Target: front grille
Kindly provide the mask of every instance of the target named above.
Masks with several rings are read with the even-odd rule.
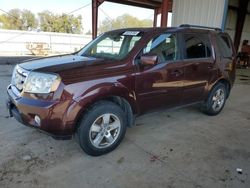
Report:
[[[26,78],[28,74],[28,71],[24,70],[24,69],[17,65],[14,70],[13,72],[12,79],[12,85],[13,85],[20,91],[24,90],[23,89],[23,86]]]

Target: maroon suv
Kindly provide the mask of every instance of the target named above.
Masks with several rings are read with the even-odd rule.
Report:
[[[111,31],[103,34],[91,42],[78,52],[73,54],[30,60],[17,65],[13,72],[12,81],[7,90],[9,97],[7,104],[11,115],[23,124],[40,129],[59,139],[71,138],[75,134],[80,145],[87,154],[97,156],[113,150],[119,145],[125,134],[127,126],[133,126],[134,117],[155,109],[181,106],[189,104],[200,103],[203,111],[209,115],[216,115],[221,111],[233,85],[235,78],[235,52],[230,37],[218,29],[184,25],[176,28],[134,28]]]

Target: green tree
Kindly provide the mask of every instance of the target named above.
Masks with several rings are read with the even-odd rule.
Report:
[[[38,13],[38,15],[40,23],[40,27],[42,31],[47,31],[51,32],[52,30],[52,25],[54,21],[53,18],[54,20],[54,16],[52,12],[45,10],[47,11],[45,11]]]
[[[69,33],[82,33],[82,18],[79,14],[79,16],[70,15],[66,14],[53,14],[53,13],[49,11],[45,11],[38,13],[39,21],[36,18],[35,13],[34,15],[31,11],[24,9],[25,10],[13,9],[8,12],[9,13],[1,14],[0,17],[0,28],[4,29],[23,30],[28,30],[32,29],[37,28],[38,24],[38,22],[40,23],[40,27],[42,31],[54,32]]]
[[[82,33],[82,18],[80,15],[75,17],[76,16],[70,15],[64,14],[64,13],[60,15],[58,14],[53,14],[52,12],[48,11],[45,11],[38,13],[40,24],[41,30],[44,31],[52,32],[69,33]]]
[[[139,19],[128,14],[123,14],[125,15],[120,16],[115,19],[109,20],[111,19],[106,18],[106,19],[102,21],[101,25],[99,27],[99,32],[101,33],[114,29],[116,29],[128,27],[148,27],[152,26],[153,22],[153,21],[149,19],[139,20]]]
[[[0,15],[0,21],[2,24],[2,28],[4,29],[23,30],[27,30],[31,28],[36,28],[37,24],[37,21],[34,14],[28,10],[24,10],[22,11],[19,9],[12,9],[6,14],[4,14]]]
[[[35,16],[35,14],[34,14],[30,11],[25,9],[24,11],[23,9],[21,16],[22,14],[22,19],[23,23],[22,28],[24,30],[35,28],[37,28],[38,22]]]
[[[21,30],[22,28],[23,22],[21,18],[21,11],[18,9],[13,9],[9,11],[8,14],[2,14],[0,18],[0,20],[2,23],[2,28],[5,29]]]

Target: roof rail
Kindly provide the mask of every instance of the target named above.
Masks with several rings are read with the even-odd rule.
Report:
[[[218,31],[222,31],[222,29],[220,28],[210,27],[204,26],[194,25],[186,24],[182,24],[178,27],[190,28],[207,29]]]

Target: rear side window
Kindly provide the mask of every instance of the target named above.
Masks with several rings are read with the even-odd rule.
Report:
[[[206,58],[211,57],[211,47],[209,39],[207,34],[199,34],[195,33],[197,34],[184,34],[184,41],[186,54],[185,59],[202,58]]]
[[[225,35],[217,35],[216,38],[216,42],[220,53],[222,57],[226,57],[226,58],[234,56],[233,55],[233,53],[231,44],[229,38]]]

